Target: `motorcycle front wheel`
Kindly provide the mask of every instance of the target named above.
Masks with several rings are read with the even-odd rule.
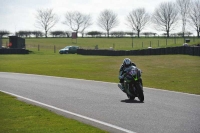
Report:
[[[142,103],[144,101],[144,97],[143,88],[142,84],[139,82],[136,86],[138,94],[138,98]]]
[[[130,100],[134,100],[135,98],[135,96],[131,96],[127,94],[127,96]]]

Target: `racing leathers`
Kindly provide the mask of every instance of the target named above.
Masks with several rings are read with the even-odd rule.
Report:
[[[126,65],[122,64],[119,70],[119,76],[120,84],[118,84],[119,88],[123,91],[124,91],[124,84],[123,86],[124,79],[123,75],[125,71],[124,71],[127,67],[134,66],[136,67],[136,64],[132,62],[129,66],[124,66]]]

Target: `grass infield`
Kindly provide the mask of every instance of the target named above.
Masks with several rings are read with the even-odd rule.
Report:
[[[5,94],[1,92],[0,93],[0,108],[1,106],[0,113],[0,132],[3,133],[55,133],[105,133],[107,132],[96,128],[71,119],[66,118],[63,116],[58,115],[46,109],[41,108],[33,105],[27,104],[23,102],[16,100],[16,98]]]
[[[0,71],[7,72],[12,72],[45,75],[63,77],[75,78],[100,81],[113,82],[118,83],[118,74],[120,66],[124,58],[128,57],[129,58],[136,63],[137,67],[141,69],[143,73],[142,74],[143,82],[145,87],[150,87],[162,89],[182,92],[196,94],[200,94],[200,84],[199,80],[200,72],[200,59],[198,56],[180,55],[143,56],[84,56],[75,54],[61,55],[57,53],[55,54],[47,54],[40,52],[37,55],[37,51],[35,54],[23,55],[1,55],[0,58],[1,65],[0,66]]]
[[[196,56],[182,55],[160,55],[152,56],[85,56],[74,54],[60,55],[57,50],[55,54],[52,49],[48,49],[47,46],[51,46],[55,45],[62,48],[67,45],[72,45],[71,40],[64,41],[62,38],[61,40],[55,39],[27,39],[29,46],[40,44],[44,46],[38,51],[37,47],[30,47],[26,49],[34,51],[30,54],[26,55],[0,55],[0,72],[12,72],[34,74],[64,77],[92,80],[111,82],[118,83],[118,71],[123,59],[127,57],[134,61],[138,67],[142,70],[143,83],[145,87],[149,87],[195,94],[200,94],[200,84],[199,80],[200,72],[200,57]],[[47,110],[18,101],[13,97],[7,95],[0,92],[0,132],[5,133],[13,133],[18,132],[23,133],[39,132],[43,133],[52,132],[56,133],[71,132],[69,133],[84,132],[106,132],[82,123],[59,116]],[[89,40],[79,39],[77,45],[81,44],[81,47],[93,47],[98,44],[106,44],[104,45],[99,45],[100,48],[107,48],[114,45],[112,39],[105,40],[101,39],[93,40]],[[116,49],[131,49],[130,39],[124,41],[118,39],[115,44]],[[122,44],[127,41],[128,46]],[[3,39],[4,44],[7,39]],[[163,42],[163,47],[167,46]]]

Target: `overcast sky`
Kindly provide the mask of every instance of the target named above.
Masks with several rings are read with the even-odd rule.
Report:
[[[13,33],[22,30],[38,30],[42,31],[42,29],[39,29],[34,26],[36,19],[37,9],[43,9],[52,8],[54,13],[55,13],[60,17],[59,22],[50,30],[72,31],[67,26],[62,23],[65,19],[65,14],[69,11],[78,11],[85,14],[91,14],[92,18],[94,24],[85,31],[93,31],[97,30],[100,31],[104,31],[99,27],[98,27],[96,23],[98,15],[105,9],[109,9],[116,13],[120,22],[119,26],[113,29],[113,31],[132,31],[126,25],[126,18],[129,13],[134,9],[142,7],[146,9],[149,13],[153,13],[154,9],[162,2],[171,1],[176,1],[174,0],[0,0],[0,30],[5,30],[9,31]],[[148,31],[150,28],[149,24],[144,31]],[[155,31],[152,27],[151,31]]]

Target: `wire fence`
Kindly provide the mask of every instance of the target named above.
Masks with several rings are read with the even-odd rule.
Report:
[[[58,53],[60,49],[64,48],[66,46],[74,45],[78,46],[82,49],[103,49],[122,50],[133,50],[144,49],[153,48],[153,49],[157,48],[174,47],[181,46],[186,42],[190,45],[200,44],[200,38],[192,37],[182,38],[178,37],[175,37],[171,38],[108,38],[78,38],[78,39],[77,43],[72,42],[70,39],[64,44],[57,43],[57,42],[53,44],[44,44],[41,42],[37,44],[32,44],[30,43],[26,44],[26,49],[32,51],[36,51],[45,52],[47,51],[53,53]],[[7,42],[3,41],[5,43],[1,44],[5,47],[7,47]]]
[[[33,44],[26,44],[26,49],[30,50],[31,51],[46,51],[56,53],[61,49],[64,48],[62,46],[50,45],[49,46],[47,45],[37,44],[39,45]]]
[[[2,41],[2,37],[0,35],[0,49],[2,46],[3,42]]]

